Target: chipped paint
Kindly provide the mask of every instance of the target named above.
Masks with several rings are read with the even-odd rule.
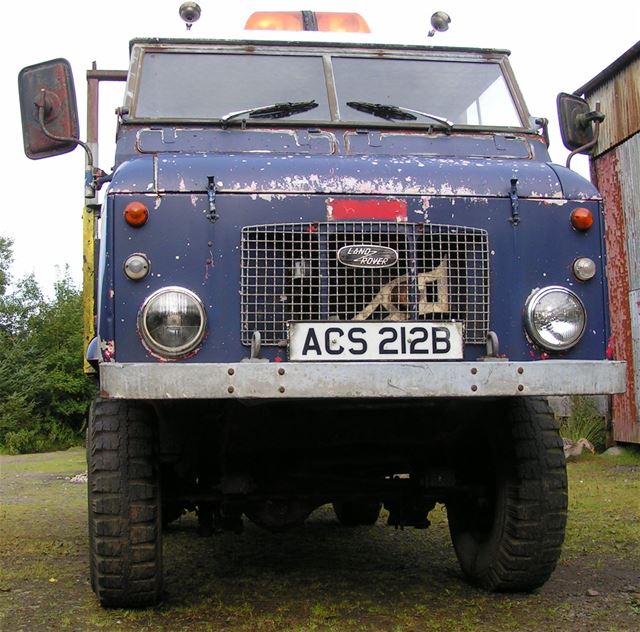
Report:
[[[133,182],[139,187],[148,188],[152,160],[155,193],[177,191],[195,193],[205,191],[207,174],[216,173],[219,192],[256,193],[260,195],[276,195],[292,193],[322,193],[330,195],[348,195],[352,194],[487,197],[507,197],[509,177],[518,172],[520,198],[534,198],[562,204],[571,199],[596,199],[600,196],[590,183],[570,171],[558,166],[536,161],[495,159],[427,158],[418,159],[414,156],[403,158],[382,155],[336,156],[328,169],[327,156],[255,154],[250,157],[245,153],[241,158],[223,154],[166,154],[160,158],[149,156],[141,157],[119,166],[114,175],[111,192],[134,191]]]
[[[210,272],[213,268],[215,264],[214,265],[214,260],[213,251],[210,249],[208,253],[208,257],[205,262],[205,266],[204,281],[205,283],[209,280]]]
[[[157,193],[159,189],[159,179],[158,174],[159,170],[158,165],[158,158],[155,154],[152,159],[153,171],[153,191],[154,189]]]
[[[100,348],[102,356],[104,362],[115,362],[115,341],[111,340],[105,341],[100,339]]]

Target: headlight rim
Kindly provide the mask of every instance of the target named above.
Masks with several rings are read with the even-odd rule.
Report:
[[[525,326],[527,333],[534,343],[546,351],[555,352],[559,352],[566,351],[574,347],[579,343],[587,329],[587,312],[583,302],[577,294],[572,290],[563,286],[553,285],[540,288],[532,292],[525,302]],[[562,344],[551,345],[548,340],[544,339],[534,325],[534,310],[542,298],[553,292],[558,292],[563,293],[571,297],[575,300],[582,311],[583,317],[582,329],[579,334],[570,341]]]
[[[181,359],[193,353],[202,343],[205,337],[207,328],[207,316],[203,301],[196,293],[182,286],[165,286],[155,291],[146,298],[140,308],[138,315],[138,329],[142,342],[149,352],[164,359],[171,360]],[[150,306],[155,299],[162,295],[177,291],[186,295],[193,300],[198,309],[200,317],[200,325],[196,335],[186,344],[176,347],[168,347],[155,341],[148,328],[146,318]]]

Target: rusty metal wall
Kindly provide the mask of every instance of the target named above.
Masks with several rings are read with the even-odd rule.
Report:
[[[596,102],[600,102],[602,111],[607,115],[601,126],[598,143],[596,147],[595,156],[598,156],[613,148],[640,131],[640,56],[624,68],[586,95],[590,104],[594,107]]]
[[[612,336],[612,349],[615,358],[627,360],[627,393],[613,397],[612,415],[615,441],[640,443],[640,247],[638,243],[640,235],[640,192],[638,184],[640,180],[640,134],[636,134],[621,145],[598,157],[593,165],[596,182],[603,195],[606,228],[607,266]]]
[[[616,441],[640,443],[640,41],[578,91],[587,98],[593,108],[598,101],[606,117],[600,128],[600,136],[591,162],[593,180],[602,192],[604,201],[605,231],[612,338],[611,347],[615,358],[627,360],[627,393],[613,396],[612,410],[613,434]]]
[[[618,147],[617,151],[621,176],[620,180],[626,225],[627,250],[630,287],[631,291],[640,291],[640,133],[638,133]]]
[[[626,234],[627,257],[629,276],[629,301],[631,320],[631,333],[633,352],[633,358],[636,410],[636,422],[640,424],[640,132],[631,137],[616,149],[621,176],[620,180],[623,211],[625,220]]]

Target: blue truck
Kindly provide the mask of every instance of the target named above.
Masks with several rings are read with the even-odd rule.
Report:
[[[245,519],[277,532],[300,524],[319,506],[332,503],[338,522],[349,527],[376,523],[383,509],[389,526],[426,528],[436,503],[446,505],[452,541],[464,575],[470,582],[494,591],[530,591],[547,581],[561,553],[567,512],[567,483],[562,441],[545,396],[612,393],[624,390],[624,364],[606,359],[609,336],[601,197],[593,185],[567,167],[551,163],[546,120],[531,117],[510,68],[507,50],[255,40],[197,40],[132,40],[128,72],[88,70],[88,141],[81,143],[71,67],[61,58],[26,68],[20,74],[25,153],[35,159],[67,152],[81,144],[87,153],[85,226],[86,359],[100,386],[88,423],[89,535],[91,585],[104,606],[149,606],[163,598],[162,531],[185,512],[196,511],[200,534],[241,530]],[[102,81],[127,81],[118,117],[115,167],[108,175],[96,167],[98,84]],[[574,152],[588,151],[601,114],[573,95],[558,97],[563,140]]]

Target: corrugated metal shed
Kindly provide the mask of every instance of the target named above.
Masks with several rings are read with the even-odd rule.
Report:
[[[607,259],[613,352],[617,359],[625,359],[628,365],[627,394],[613,396],[613,434],[616,441],[640,443],[640,41],[575,93],[585,95],[592,107],[598,102],[606,116],[592,160],[592,173],[594,181],[603,194],[606,231]]]
[[[601,124],[599,141],[593,157],[596,157],[615,147],[631,137],[640,130],[640,41],[631,48],[604,70],[574,93],[584,95],[593,106],[597,102],[601,102],[601,109],[606,115],[605,121]]]

